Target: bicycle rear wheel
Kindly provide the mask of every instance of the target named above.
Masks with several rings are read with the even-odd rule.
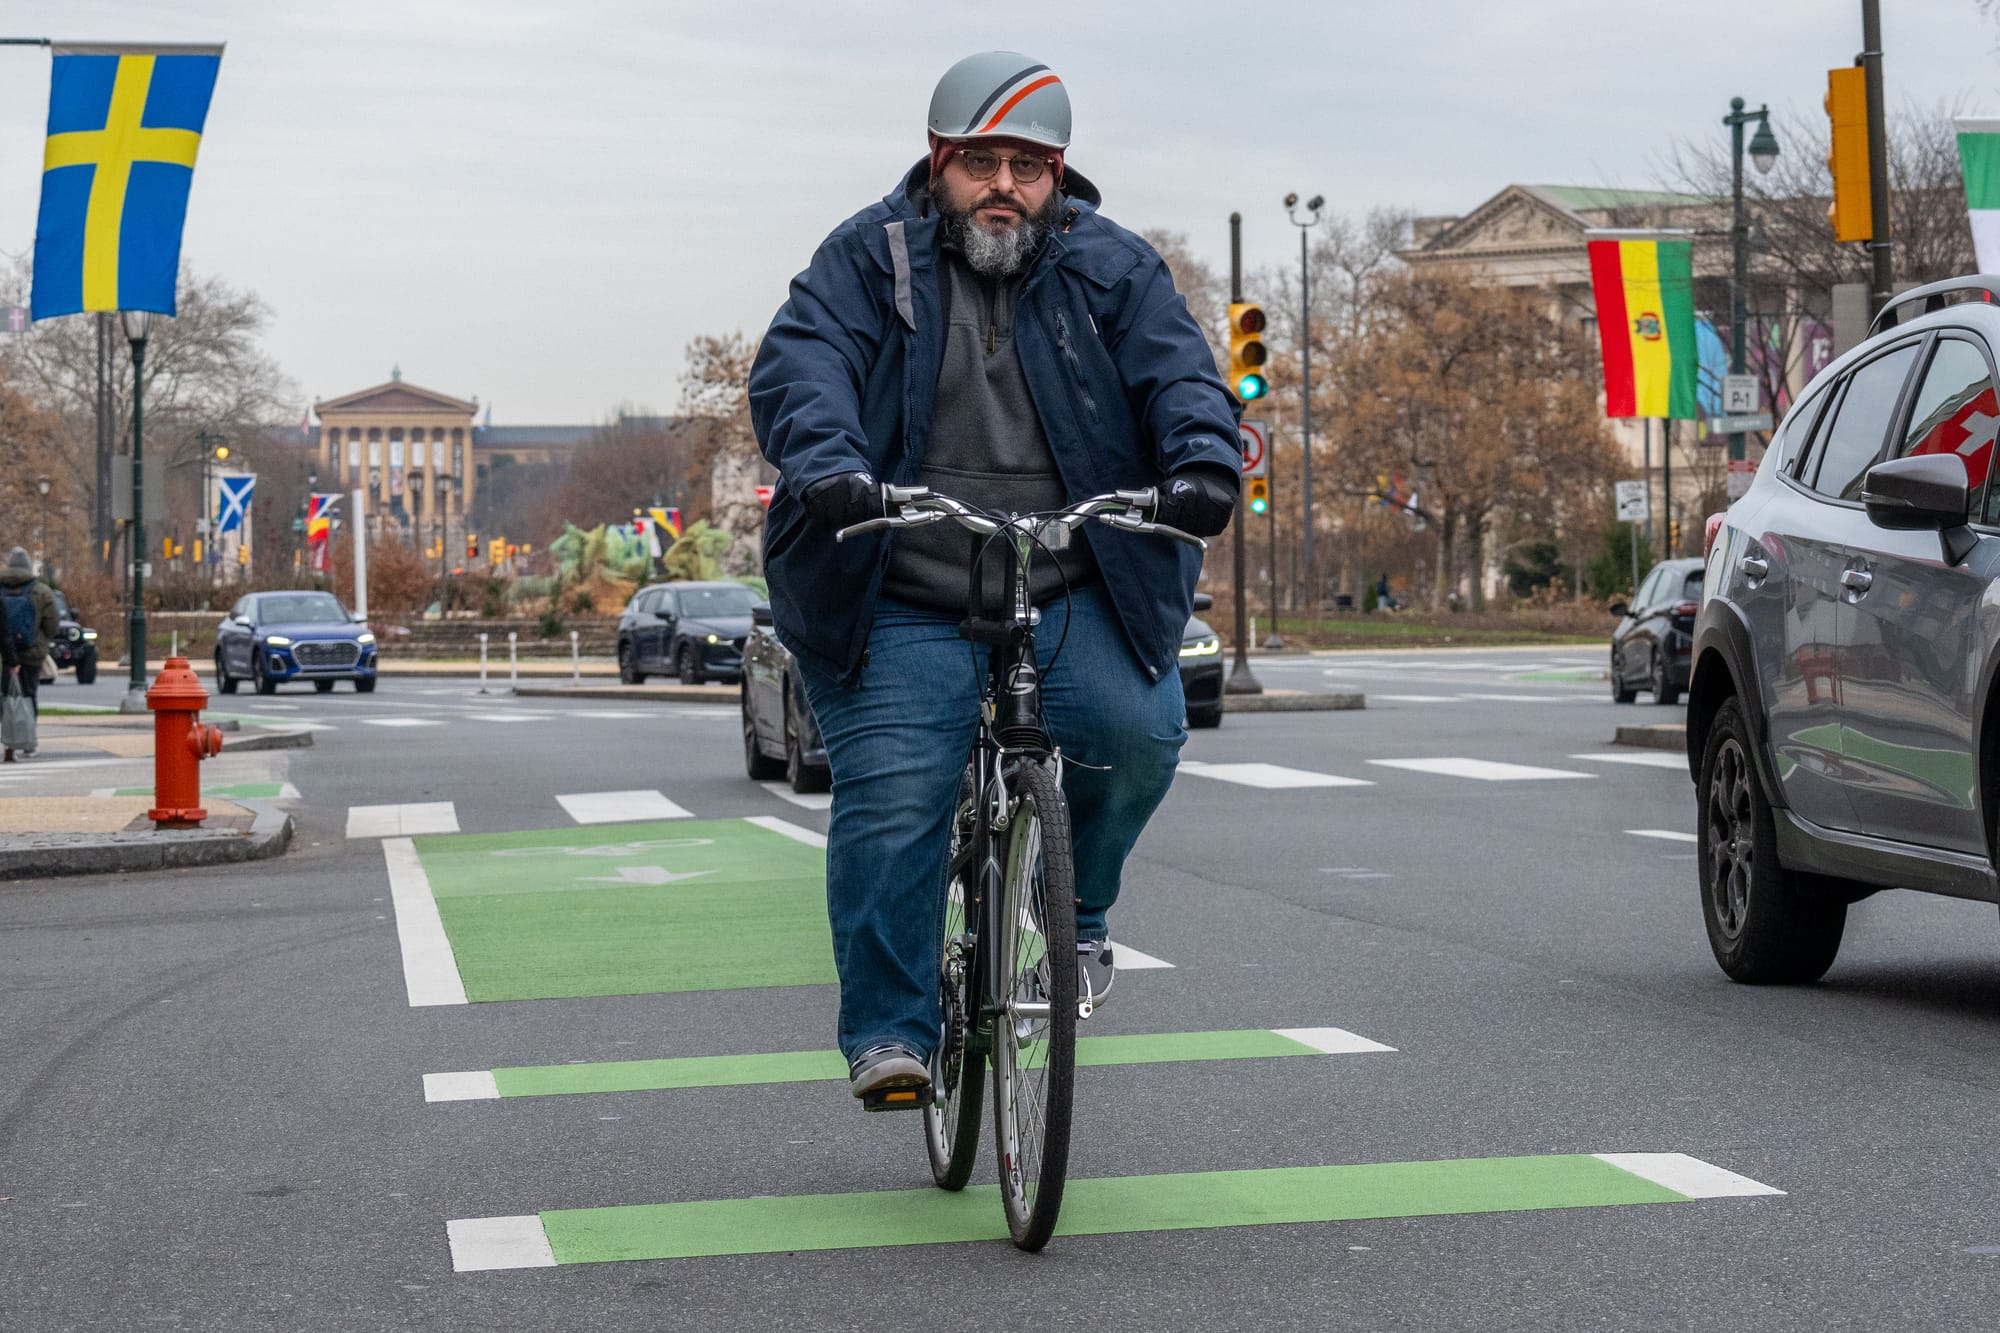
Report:
[[[977,1020],[978,996],[972,992],[975,939],[968,913],[973,873],[968,850],[975,816],[973,786],[969,773],[961,779],[954,819],[942,916],[940,991],[943,1015],[943,1029],[931,1103],[923,1111],[926,1145],[935,1183],[941,1188],[957,1192],[967,1184],[976,1161],[984,1087],[984,1053],[967,1047]]]
[[[1008,1001],[1008,1011],[994,1019],[992,1062],[996,1146],[1002,1195],[1013,1242],[1024,1250],[1040,1250],[1053,1234],[1065,1187],[1071,1124],[1076,1021],[1075,890],[1067,809],[1055,777],[1041,765],[1028,765],[1016,773],[999,934],[989,955]]]

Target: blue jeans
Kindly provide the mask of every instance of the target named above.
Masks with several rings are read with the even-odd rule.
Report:
[[[877,607],[861,682],[851,688],[802,661],[796,662],[827,749],[834,785],[827,862],[829,912],[841,991],[839,1045],[849,1059],[870,1047],[892,1042],[927,1056],[940,1037],[939,952],[949,826],[959,779],[974,740],[989,650],[959,637],[960,615],[926,610],[884,598]],[[1071,817],[1080,940],[1106,938],[1106,911],[1118,897],[1123,864],[1171,782],[1185,734],[1183,696],[1177,671],[1154,681],[1131,651],[1104,590],[1092,586],[1044,609],[1037,635],[1046,722],[1066,758],[1064,786]],[[1048,670],[1067,622],[1068,636],[1052,671]]]

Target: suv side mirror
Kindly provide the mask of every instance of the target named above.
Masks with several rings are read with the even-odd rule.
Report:
[[[772,627],[774,623],[772,608],[768,602],[760,602],[753,605],[751,612],[751,616],[754,626],[763,627]]]
[[[1193,597],[1192,610],[1196,612],[1203,612],[1213,609],[1213,598],[1210,594],[1196,592]]]
[[[1971,497],[1965,461],[1959,454],[1912,455],[1879,463],[1866,473],[1861,499],[1872,522],[1894,530],[1940,530],[1948,564],[1956,566],[1969,554],[1978,541],[1967,526]]]
[[[1623,600],[1612,602],[1607,609],[1610,615],[1615,618],[1623,618],[1630,613],[1629,605]]]

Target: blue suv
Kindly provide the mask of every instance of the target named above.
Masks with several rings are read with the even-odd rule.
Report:
[[[1867,338],[1809,384],[1774,435],[1749,492],[1709,523],[1702,607],[1696,623],[1687,723],[1689,763],[1697,785],[1700,899],[1713,955],[1729,977],[1748,983],[1813,981],[1833,964],[1850,902],[1895,886],[2000,903],[1994,860],[2000,768],[2000,484],[1993,484],[2000,324],[2000,276],[1980,276],[1918,287],[1884,309]],[[1924,309],[1899,322],[1897,313],[1920,302]]]
[[[281,682],[310,679],[320,693],[330,692],[338,680],[351,680],[357,692],[370,694],[374,689],[378,672],[375,636],[331,594],[320,590],[250,593],[238,601],[218,629],[215,650],[215,676],[220,693],[234,693],[241,682],[252,681],[260,694],[272,694]]]

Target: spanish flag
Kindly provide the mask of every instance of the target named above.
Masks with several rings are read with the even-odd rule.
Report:
[[[1697,396],[1698,357],[1692,295],[1692,243],[1684,235],[1599,231],[1588,233],[1588,250],[1603,358],[1607,416],[1692,419],[1698,415]]]
[[[34,320],[84,311],[141,310],[172,315],[183,227],[194,165],[223,49],[220,45],[197,46],[57,43],[54,52],[42,193],[35,241],[31,309]]]

